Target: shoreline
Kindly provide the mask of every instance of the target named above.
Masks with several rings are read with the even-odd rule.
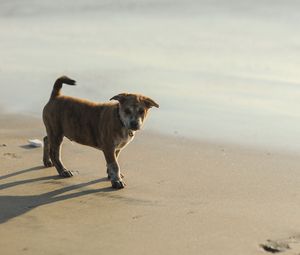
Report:
[[[152,137],[155,136],[163,139],[179,141],[183,141],[186,143],[194,144],[194,146],[204,144],[205,146],[220,147],[226,147],[228,146],[237,150],[247,150],[254,151],[262,153],[272,153],[282,155],[297,157],[300,155],[300,151],[296,149],[288,148],[284,149],[279,146],[252,144],[234,141],[230,141],[226,139],[214,139],[194,137],[181,134],[177,131],[174,131],[169,133],[155,129],[147,127],[148,121],[150,122],[152,120],[147,120],[144,127],[137,134],[135,139],[141,136],[147,135]],[[31,113],[9,112],[3,110],[3,108],[0,108],[0,128],[5,127],[5,124],[8,120],[8,126],[11,130],[13,122],[16,125],[20,124],[26,127],[32,127],[32,121],[34,126],[38,126],[39,130],[36,130],[36,134],[40,136],[38,139],[42,139],[46,134],[45,128],[42,120],[42,116],[38,117],[36,113]],[[33,137],[28,137],[29,140]],[[67,138],[64,139],[68,140]]]

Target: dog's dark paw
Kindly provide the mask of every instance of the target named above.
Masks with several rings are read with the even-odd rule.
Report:
[[[61,172],[60,172],[59,176],[60,174],[60,176],[65,178],[72,177],[74,175],[72,171],[66,170]]]
[[[43,163],[45,167],[52,167],[53,165],[54,164],[50,161],[48,161],[44,160]]]
[[[123,189],[126,185],[124,181],[120,180],[118,181],[111,181],[112,185],[112,188],[117,189]]]
[[[111,180],[111,177],[108,173],[108,177],[107,175],[108,180]],[[120,174],[121,178],[124,178],[125,177],[122,173]]]

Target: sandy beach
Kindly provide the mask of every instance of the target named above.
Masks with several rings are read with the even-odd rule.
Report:
[[[268,151],[250,149],[224,144],[213,144],[172,136],[164,136],[148,131],[141,132],[131,144],[121,154],[120,161],[128,187],[122,190],[112,190],[106,178],[105,162],[100,151],[65,140],[63,148],[63,160],[69,168],[79,172],[74,178],[63,179],[58,177],[55,169],[42,167],[42,148],[29,148],[27,138],[43,138],[44,130],[40,119],[26,116],[0,114],[0,205],[1,209],[0,242],[2,254],[132,254],[262,254],[266,251],[259,245],[264,244],[283,250],[283,254],[300,254],[300,229],[299,212],[300,208],[299,167],[298,155]]]
[[[76,254],[175,255],[254,255],[273,253],[300,255],[300,166],[299,162],[300,148],[300,71],[299,1],[283,0],[222,1],[218,0],[107,0],[21,1],[1,0],[0,5],[0,235],[0,255],[63,255]],[[120,162],[127,186],[122,190],[113,190],[106,176],[105,162],[102,152],[65,140],[62,157],[65,165],[77,174],[71,179],[58,178],[55,168],[44,168],[42,164],[42,148],[28,147],[28,139],[43,139],[45,132],[41,119],[41,112],[50,95],[54,81],[63,74],[76,80],[78,86],[63,86],[63,94],[103,102],[122,92],[139,93],[154,99],[161,107],[152,110],[143,130],[121,154]]]

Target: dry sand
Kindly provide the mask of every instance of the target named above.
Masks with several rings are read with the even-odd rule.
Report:
[[[128,254],[132,255],[139,254],[231,254],[267,254],[259,245],[264,243],[270,251],[283,250],[282,254],[300,254],[300,220],[300,165],[298,161],[298,155],[245,148],[229,145],[191,141],[183,138],[162,136],[148,131],[141,132],[131,144],[121,154],[120,160],[128,187],[122,190],[112,190],[106,178],[105,162],[101,152],[91,148],[65,141],[63,151],[63,160],[67,167],[78,171],[78,175],[68,179],[58,178],[55,168],[43,168],[42,163],[42,149],[26,147],[28,138],[43,138],[44,129],[40,120],[29,117],[1,114],[0,119],[0,240],[1,254]]]

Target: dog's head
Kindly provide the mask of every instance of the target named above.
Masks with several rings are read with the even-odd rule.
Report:
[[[158,108],[159,106],[155,101],[148,97],[141,95],[135,94],[121,93],[111,98],[110,100],[115,100],[119,101],[119,112],[121,120],[125,127],[132,130],[138,130],[141,128],[144,121],[147,115],[148,111],[151,107],[156,107]]]

